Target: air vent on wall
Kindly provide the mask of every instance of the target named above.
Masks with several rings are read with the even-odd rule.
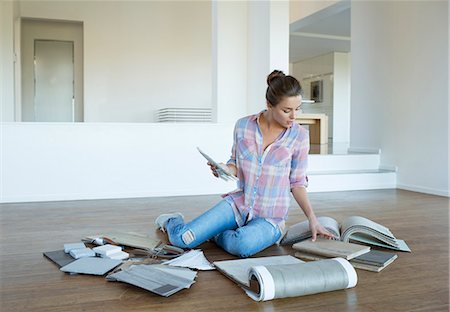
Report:
[[[212,113],[210,108],[165,108],[157,110],[157,121],[160,122],[212,122]]]

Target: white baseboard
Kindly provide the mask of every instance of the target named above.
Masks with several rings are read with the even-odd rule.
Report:
[[[52,201],[63,201],[86,200],[118,199],[135,198],[158,197],[186,196],[209,195],[224,194],[234,189],[232,188],[221,189],[220,187],[218,188],[211,188],[200,191],[197,189],[176,189],[152,191],[105,193],[81,193],[59,194],[45,194],[21,196],[4,196],[0,199],[0,203],[6,204],[7,203],[43,202]]]
[[[381,153],[381,149],[374,148],[370,148],[354,147],[349,147],[348,150],[349,153],[366,153],[375,154],[379,154]]]
[[[398,172],[398,166],[386,165],[384,165],[380,164],[379,167],[380,170],[386,170],[391,171]]]
[[[450,190],[443,190],[430,188],[413,185],[409,185],[398,183],[397,184],[397,188],[400,189],[417,192],[441,196],[450,197]]]

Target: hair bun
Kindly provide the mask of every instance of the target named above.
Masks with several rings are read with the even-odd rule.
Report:
[[[274,79],[279,78],[285,77],[285,75],[282,71],[278,70],[274,70],[268,75],[267,80],[267,84],[270,86]]]

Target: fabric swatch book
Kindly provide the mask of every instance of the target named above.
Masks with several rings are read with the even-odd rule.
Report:
[[[391,264],[394,260],[398,258],[397,254],[375,250],[372,250],[360,256],[354,258],[349,261],[351,265],[355,268],[375,272],[379,272]],[[317,255],[298,251],[294,253],[296,257],[307,260],[319,260],[326,259],[326,257]]]
[[[405,241],[396,238],[390,230],[382,225],[361,216],[352,216],[345,219],[340,225],[335,219],[325,216],[321,216],[317,218],[319,222],[338,239],[344,242],[352,242],[366,244],[401,251],[411,251]],[[306,239],[312,237],[309,227],[308,219],[289,227],[280,243],[283,245],[290,245]]]
[[[264,301],[281,298],[301,296],[349,288],[356,286],[357,280],[357,273],[347,260],[340,258],[329,259],[305,263],[291,256],[276,256],[272,257],[268,257],[241,259],[213,262],[219,271],[242,287],[249,297],[256,301]]]
[[[366,253],[370,252],[370,247],[352,243],[329,239],[317,238],[314,242],[308,239],[294,244],[292,247],[297,251],[312,254],[318,255],[330,258],[335,257],[341,257],[347,260],[349,260]]]

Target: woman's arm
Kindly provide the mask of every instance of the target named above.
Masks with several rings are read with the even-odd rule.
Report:
[[[231,175],[237,176],[236,157],[236,145],[237,141],[238,121],[235,125],[233,132],[233,143],[231,152],[231,156],[227,163],[226,164],[222,163],[219,163],[223,170],[227,172]],[[215,166],[208,162],[207,164],[209,165],[212,172],[215,177],[219,177],[219,176],[217,172],[217,168]]]
[[[309,221],[309,226],[311,230],[312,234],[312,240],[315,241],[318,235],[322,235],[323,237],[331,239],[334,236],[330,233],[318,222],[310,203],[305,187],[296,187],[291,190],[295,200],[303,211]]]

